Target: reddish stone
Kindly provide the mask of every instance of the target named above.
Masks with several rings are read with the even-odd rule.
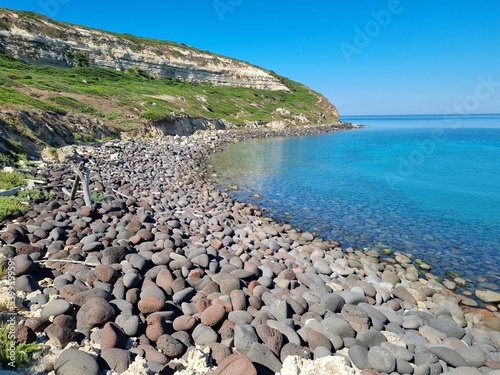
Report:
[[[206,325],[210,327],[216,326],[222,323],[226,315],[226,311],[224,307],[216,305],[212,305],[206,309],[201,313],[201,322]]]
[[[31,343],[36,342],[37,338],[36,333],[29,326],[23,325],[16,325],[15,328],[15,334],[16,342],[19,343]]]
[[[202,312],[211,305],[211,302],[207,299],[203,298],[195,302],[195,307],[198,312]]]
[[[261,285],[258,281],[254,280],[253,280],[248,284],[248,288],[252,293],[253,291],[254,290],[256,286]]]
[[[129,240],[133,245],[136,245],[143,241],[143,239],[137,234],[132,236],[131,236]]]
[[[138,303],[138,308],[141,313],[146,314],[150,314],[161,310],[165,307],[165,303],[163,299],[156,297],[146,297],[141,299]]]
[[[158,314],[152,314],[147,317],[146,322],[147,322],[146,333],[145,333],[147,338],[155,343],[159,337],[166,333],[167,333],[168,328],[162,316]]]
[[[76,285],[70,284],[71,285],[66,285],[61,288],[60,291],[60,295],[66,300],[71,303],[74,303],[77,298],[79,294],[87,290],[89,290],[83,286]]]
[[[127,291],[126,294],[125,300],[130,303],[134,305],[136,305],[140,299],[140,289],[136,288],[132,288]]]
[[[94,272],[96,277],[101,281],[107,283],[111,283],[111,284],[115,282],[117,277],[117,271],[109,265],[105,264],[100,264],[95,267]]]
[[[162,269],[161,269],[156,278],[156,285],[160,287],[168,293],[166,294],[172,294],[172,290],[171,286],[175,279],[174,278],[169,269],[164,268]]]
[[[91,217],[92,215],[92,208],[88,206],[83,206],[81,209],[81,213],[83,217]]]
[[[239,354],[232,354],[222,360],[216,370],[214,370],[210,375],[257,375],[257,371],[255,367],[249,359],[245,355]]]
[[[189,332],[193,330],[196,326],[197,325],[199,320],[197,317],[193,316],[186,315],[182,315],[173,320],[173,327],[175,331],[185,331]]]
[[[223,244],[219,239],[215,238],[210,241],[211,246],[218,250],[220,250],[223,246]]]
[[[107,300],[101,297],[95,297],[89,299],[80,309],[77,314],[77,329],[90,329],[96,326],[100,326],[113,319],[116,313],[115,309],[111,306]]]
[[[116,348],[125,349],[127,343],[128,337],[123,331],[115,322],[109,322],[104,325],[102,332],[100,343],[100,347],[102,351],[112,348]]]
[[[76,324],[75,319],[71,316],[62,314],[62,315],[55,316],[53,320],[53,324],[59,325],[59,326],[68,328],[72,330],[76,329]]]
[[[188,275],[188,278],[201,278],[203,276],[202,271],[198,269],[193,269],[195,270],[191,270]]]
[[[230,302],[220,299],[217,298],[212,301],[212,305],[214,305],[222,307],[226,310],[225,311],[229,313],[229,312],[233,311],[233,307],[231,303],[232,302]]]
[[[246,310],[247,304],[246,296],[244,292],[241,290],[233,290],[230,294],[231,302],[233,311],[244,310]]]
[[[63,327],[56,324],[50,324],[44,331],[48,338],[54,342],[59,346],[63,348],[69,343],[76,339],[76,333],[71,329],[67,327]]]

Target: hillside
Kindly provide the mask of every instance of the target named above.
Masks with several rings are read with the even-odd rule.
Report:
[[[39,156],[43,147],[101,140],[116,137],[123,133],[144,135],[153,134],[188,134],[200,129],[245,126],[249,127],[262,126],[280,127],[338,122],[338,114],[335,108],[326,98],[303,85],[251,64],[176,43],[107,32],[55,21],[35,13],[15,11],[0,8],[0,151],[5,159]]]

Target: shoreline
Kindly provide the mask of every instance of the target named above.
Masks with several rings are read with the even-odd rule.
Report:
[[[500,314],[492,303],[489,311],[460,305],[460,297],[433,280],[421,279],[415,266],[405,254],[395,252],[393,258],[381,258],[377,251],[344,249],[334,240],[325,240],[264,216],[256,206],[234,201],[207,181],[206,162],[208,155],[225,143],[260,137],[315,134],[340,128],[323,126],[292,131],[246,130],[198,133],[192,136],[108,142],[98,147],[80,147],[79,152],[89,159],[91,188],[103,196],[93,211],[79,198],[69,202],[59,193],[52,201],[35,203],[23,218],[0,232],[4,257],[15,259],[18,297],[26,299],[30,315],[21,326],[51,340],[57,375],[70,373],[57,358],[62,351],[56,347],[82,347],[93,355],[84,358],[102,369],[103,360],[111,367],[126,363],[156,370],[182,366],[174,359],[182,357],[190,347],[208,345],[219,368],[213,374],[225,374],[221,368],[237,362],[251,371],[288,374],[291,358],[305,366],[323,360],[340,361],[347,373],[358,373],[363,369],[374,369],[380,372],[398,371],[397,364],[416,373],[428,369],[434,373],[456,367],[473,367],[487,371],[500,367]],[[51,184],[67,184],[72,174],[69,166],[53,165]],[[434,355],[425,363],[417,359],[424,349]],[[99,320],[92,313],[96,308],[108,313]],[[405,348],[404,360],[393,346]],[[73,360],[82,354],[69,350]],[[47,371],[51,364],[38,359]]]

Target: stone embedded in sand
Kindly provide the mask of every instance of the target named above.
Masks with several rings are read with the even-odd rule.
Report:
[[[75,349],[65,349],[59,356],[55,362],[54,367],[56,375],[73,375],[77,374],[94,375],[99,375],[99,367],[95,359],[89,354],[79,350]]]
[[[210,350],[210,357],[212,358],[212,362],[217,366],[226,358],[230,355],[232,354],[232,349],[225,345],[220,343],[212,342],[214,343],[209,343],[204,347],[208,347]]]
[[[109,348],[111,349],[102,350],[101,357],[105,364],[105,367],[110,369],[120,374],[126,371],[129,367],[133,361],[132,358],[133,358],[132,354],[127,350],[116,348]]]
[[[23,275],[15,278],[15,288],[17,291],[21,291],[29,293],[39,289],[39,286],[37,280],[30,275]]]
[[[111,320],[116,315],[115,309],[111,306],[107,300],[101,297],[95,297],[90,299],[81,307],[76,316],[77,320],[77,329],[90,329],[96,326],[100,326]]]
[[[63,348],[68,344],[76,339],[76,334],[73,329],[66,327],[61,326],[54,323],[47,327],[44,331],[47,336],[51,340],[57,345]]]

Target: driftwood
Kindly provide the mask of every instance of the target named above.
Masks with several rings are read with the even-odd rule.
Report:
[[[19,186],[11,189],[5,190],[0,190],[0,196],[9,196],[17,194],[23,187]]]
[[[36,260],[32,262],[37,263],[46,263],[50,262],[55,263],[66,263],[79,264],[83,264],[92,267],[99,265],[99,263],[88,263],[85,261],[80,261],[64,259],[45,259],[43,260]]]
[[[130,196],[128,196],[114,189],[111,190],[118,195],[119,195],[127,199],[130,199]]]
[[[82,161],[79,165],[74,168],[76,176],[70,196],[70,199],[74,199],[78,190],[78,185],[81,181],[85,204],[90,207],[93,208],[90,192],[89,184],[90,176],[90,171],[86,163]]]

